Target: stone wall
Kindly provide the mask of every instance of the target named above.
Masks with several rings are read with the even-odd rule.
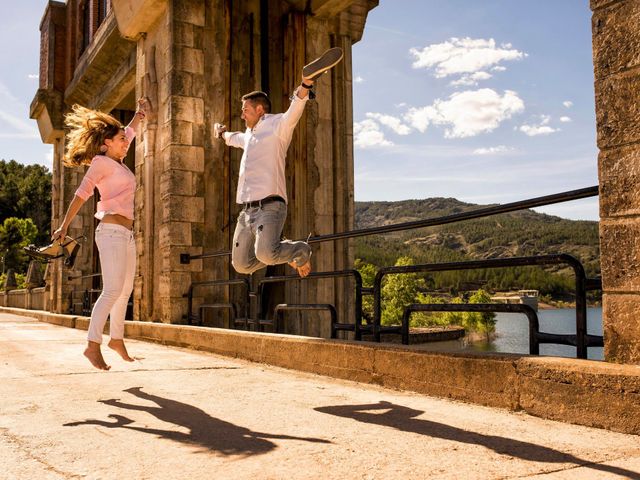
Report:
[[[345,61],[318,81],[318,101],[310,102],[294,136],[288,156],[287,172],[290,207],[285,236],[296,239],[350,229],[353,225],[353,179],[351,45],[361,37],[367,12],[377,5],[377,0],[264,1],[260,0],[112,0],[104,13],[99,8],[102,2],[70,0],[66,3],[49,2],[41,26],[41,86],[32,104],[31,117],[37,119],[43,141],[54,145],[52,228],[59,225],[85,170],[64,168],[61,161],[64,153],[63,116],[76,103],[117,114],[125,122],[126,112],[133,109],[137,97],[146,96],[153,110],[139,130],[131,163],[137,179],[135,229],[138,252],[138,266],[134,288],[134,319],[181,323],[187,311],[184,295],[193,281],[235,278],[228,256],[180,264],[180,254],[229,251],[239,207],[234,201],[241,151],[229,149],[212,135],[213,123],[224,122],[233,130],[245,129],[240,117],[241,95],[253,90],[268,91],[276,113],[287,109],[291,93],[300,80],[302,66],[328,48],[341,45],[345,52]],[[91,198],[72,222],[68,234],[87,237],[72,272],[55,261],[48,272],[48,302],[54,312],[68,312],[72,296],[96,286],[92,274],[100,269],[93,238],[95,199]],[[337,304],[343,313],[352,308],[341,281],[325,280],[273,287],[269,293],[271,302],[324,302]],[[313,259],[316,270],[338,270],[350,267],[353,258],[348,242],[316,245]],[[233,288],[203,289],[194,302],[226,302],[237,294]],[[329,336],[328,322],[313,317],[292,331]],[[282,266],[270,269],[270,274],[294,273]]]
[[[596,101],[597,141],[599,149],[600,211],[600,235],[603,294],[603,316],[606,360],[621,363],[640,363],[640,320],[637,314],[640,297],[640,3],[636,0],[591,0]]]

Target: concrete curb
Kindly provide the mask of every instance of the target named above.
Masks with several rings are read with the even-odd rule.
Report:
[[[633,434],[640,434],[640,366],[614,364],[584,360],[504,354],[450,354],[421,351],[402,346],[391,346],[365,342],[355,342],[168,324],[126,321],[126,337],[189,348],[295,370],[415,392],[515,411],[520,410],[539,417]],[[44,322],[86,330],[90,319],[46,312],[0,307],[0,312],[32,317]]]

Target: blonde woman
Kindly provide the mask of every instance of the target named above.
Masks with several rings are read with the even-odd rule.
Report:
[[[135,175],[123,162],[140,121],[145,118],[145,102],[141,99],[132,121],[125,127],[111,115],[75,105],[71,113],[66,116],[65,123],[69,130],[66,139],[65,165],[73,167],[88,165],[88,169],[67,210],[61,226],[52,234],[52,240],[65,238],[69,225],[87,199],[93,195],[95,186],[99,189],[101,199],[98,203],[96,217],[101,221],[96,229],[95,238],[100,258],[103,289],[93,308],[88,333],[88,344],[84,353],[94,367],[103,370],[110,370],[101,353],[102,334],[107,318],[110,317],[110,339],[108,346],[115,351],[126,361],[133,362],[124,344],[124,321],[128,300],[132,291],[136,264],[136,251],[133,233],[134,207],[134,197],[136,185]]]

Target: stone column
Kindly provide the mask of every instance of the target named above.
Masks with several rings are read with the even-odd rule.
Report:
[[[194,261],[187,265],[181,265],[179,259],[181,253],[202,254],[204,226],[204,188],[203,184],[204,164],[204,105],[202,88],[204,72],[204,59],[202,35],[205,19],[205,2],[198,0],[174,0],[169,3],[168,14],[168,30],[171,41],[168,45],[167,68],[160,79],[159,138],[160,150],[158,159],[161,173],[158,195],[162,210],[159,228],[159,250],[161,257],[159,281],[160,320],[164,322],[179,323],[186,312],[186,300],[183,296],[192,281],[192,272],[202,271],[202,261]]]
[[[606,361],[640,364],[640,319],[637,314],[640,303],[640,4],[637,0],[591,0],[596,101],[597,141],[599,149],[600,211],[600,236],[603,294],[603,317]]]

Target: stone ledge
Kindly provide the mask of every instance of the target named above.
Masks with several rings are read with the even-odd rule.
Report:
[[[322,339],[157,323],[127,321],[126,337],[189,348],[311,373],[394,388],[515,411],[519,410],[538,417],[632,434],[640,434],[640,366],[614,364],[584,360],[504,354],[453,354],[418,351],[410,347],[381,345],[373,343]],[[0,307],[0,312],[33,317],[45,322],[85,329],[89,319],[38,311]]]

